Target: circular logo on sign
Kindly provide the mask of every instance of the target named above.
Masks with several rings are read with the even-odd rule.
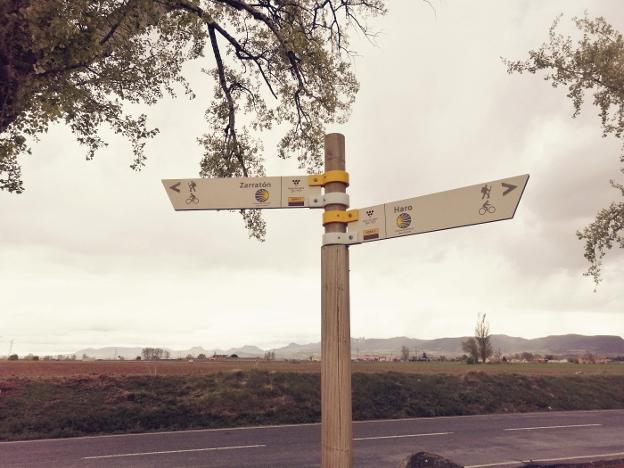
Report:
[[[269,192],[265,189],[258,189],[255,194],[255,198],[258,202],[263,203],[268,201],[269,197]]]
[[[409,214],[405,213],[401,213],[397,218],[396,220],[396,224],[399,228],[403,229],[409,227],[411,223],[411,218]]]

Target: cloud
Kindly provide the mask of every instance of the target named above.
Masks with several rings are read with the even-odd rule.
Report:
[[[436,15],[422,2],[394,2],[389,16],[381,21],[376,47],[358,38],[352,45],[362,55],[354,60],[362,87],[348,125],[327,129],[345,134],[352,207],[358,208],[526,173],[532,175],[514,220],[350,247],[352,336],[378,337],[401,335],[428,338],[471,333],[477,313],[488,312],[494,331],[530,337],[568,332],[624,334],[621,251],[611,252],[605,264],[605,279],[596,294],[591,280],[581,275],[587,266],[575,234],[618,194],[608,186],[608,179],[618,174],[619,141],[601,138],[595,110],[588,105],[578,119],[571,119],[572,108],[564,89],[553,89],[537,75],[509,76],[499,57],[522,58],[546,39],[548,28],[559,12],[582,16],[585,7],[624,28],[621,2],[490,2],[435,4]],[[226,212],[173,212],[159,179],[196,176],[202,152],[195,139],[203,132],[203,113],[211,91],[194,65],[189,69],[201,95],[197,101],[175,100],[147,109],[151,122],[162,129],[155,142],[148,144],[149,164],[141,173],[131,172],[129,143],[111,134],[109,147],[88,163],[67,129],[55,126],[23,161],[28,191],[18,196],[0,193],[0,293],[3,299],[3,339],[13,336],[17,352],[66,352],[90,346],[149,345],[177,348],[200,345],[210,348],[255,344],[268,348],[293,342],[308,342],[320,340],[320,273],[321,211],[279,210],[267,212],[268,238],[264,244],[248,239],[238,214]],[[272,159],[279,131],[264,138],[269,174],[299,174],[296,162]]]

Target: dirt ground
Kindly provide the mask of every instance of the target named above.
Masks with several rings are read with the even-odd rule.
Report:
[[[320,373],[320,361],[273,361],[240,359],[240,360],[206,361],[76,361],[0,361],[0,379],[16,377],[45,378],[87,375],[196,375],[254,369],[260,369],[279,372]],[[476,371],[490,374],[555,375],[624,375],[624,364],[562,364],[558,363],[546,364],[519,363],[507,364],[468,365],[463,363],[447,362],[353,362],[352,372],[375,373],[395,372],[414,374],[439,374],[460,375]]]

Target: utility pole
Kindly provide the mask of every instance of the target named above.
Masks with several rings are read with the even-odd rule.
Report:
[[[349,277],[349,258],[348,245],[323,245],[321,249],[321,301],[322,307],[321,330],[321,409],[322,427],[321,444],[322,448],[321,466],[325,468],[341,467],[348,468],[352,466],[352,427],[351,380],[350,323]],[[330,134],[325,136],[325,175],[331,171],[345,171],[345,140],[342,134]],[[325,233],[347,233],[347,222],[340,221],[340,212],[345,213],[346,205],[338,203],[325,206],[324,221]],[[348,182],[336,181],[325,184],[325,194],[345,193]],[[330,213],[336,214],[333,218]]]

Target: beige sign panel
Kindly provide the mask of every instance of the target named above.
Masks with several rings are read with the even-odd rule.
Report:
[[[365,242],[387,238],[409,235],[509,219],[513,217],[530,175],[522,175],[514,177],[493,181],[452,190],[360,209],[357,221],[349,224],[349,232],[357,235],[358,241]]]
[[[350,223],[348,229],[350,233],[355,228],[359,234],[358,240],[363,242],[377,240],[386,238],[386,228],[385,205],[382,204],[359,210],[358,221],[353,223]]]
[[[321,195],[321,186],[308,186],[307,176],[287,177],[229,178],[165,179],[161,180],[175,210],[206,210],[287,208],[310,207],[310,199],[319,199]]]

